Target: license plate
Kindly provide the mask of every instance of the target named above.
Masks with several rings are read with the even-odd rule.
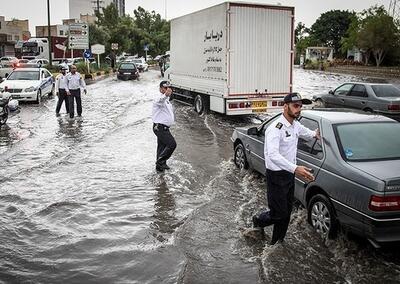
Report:
[[[253,101],[252,104],[252,108],[267,108],[267,102],[265,101]]]
[[[124,75],[130,75],[132,73],[124,73]]]
[[[262,113],[267,111],[267,108],[263,108],[261,109],[253,109],[252,112],[255,113]]]

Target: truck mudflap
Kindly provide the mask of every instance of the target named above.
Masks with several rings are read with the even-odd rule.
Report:
[[[271,112],[276,112],[282,109],[284,104],[283,101],[284,96],[278,96],[280,97],[266,98],[239,99],[226,99],[226,115],[240,115],[255,114]]]

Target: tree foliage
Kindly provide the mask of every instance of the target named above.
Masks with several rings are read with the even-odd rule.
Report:
[[[355,16],[354,12],[345,11],[337,10],[332,10],[322,14],[310,28],[310,36],[320,45],[328,46],[334,48],[336,53],[340,53],[341,42],[342,38],[346,36],[350,25],[352,21]]]
[[[365,50],[371,51],[375,59],[376,65],[380,66],[387,53],[393,49],[399,46],[399,30],[391,16],[390,17],[383,6],[375,6],[363,12],[357,39],[358,47]]]
[[[134,12],[134,17],[126,16],[120,17],[114,4],[112,4],[102,9],[101,13],[97,12],[96,15],[97,18],[96,25],[90,25],[90,44],[100,43],[105,45],[107,54],[111,52],[111,43],[118,43],[119,48],[117,53],[127,52],[133,54],[144,55],[144,44],[149,46],[149,54],[154,56],[160,54],[164,54],[169,48],[169,41],[170,27],[169,22],[161,18],[161,16],[153,11],[149,12],[139,6]]]

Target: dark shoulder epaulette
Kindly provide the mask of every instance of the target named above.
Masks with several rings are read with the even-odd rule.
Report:
[[[276,126],[276,128],[281,129],[283,125],[281,122],[278,122]]]

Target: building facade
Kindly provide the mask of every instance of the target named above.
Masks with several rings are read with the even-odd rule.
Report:
[[[0,16],[0,57],[5,56],[15,56],[16,52],[15,48],[17,47],[20,42],[30,39],[29,24],[29,20],[20,20],[14,19],[10,21],[6,21],[4,16]]]
[[[113,3],[116,5],[119,15],[121,16],[125,15],[125,0],[69,0],[69,17],[72,19],[80,19],[82,15],[94,15],[96,11],[102,11],[102,9]]]
[[[68,32],[69,28],[68,25],[63,25],[65,24],[61,25],[51,25],[50,28],[50,34],[51,36],[66,37],[68,36]],[[36,26],[36,37],[48,37],[48,27],[47,25],[45,26]]]

